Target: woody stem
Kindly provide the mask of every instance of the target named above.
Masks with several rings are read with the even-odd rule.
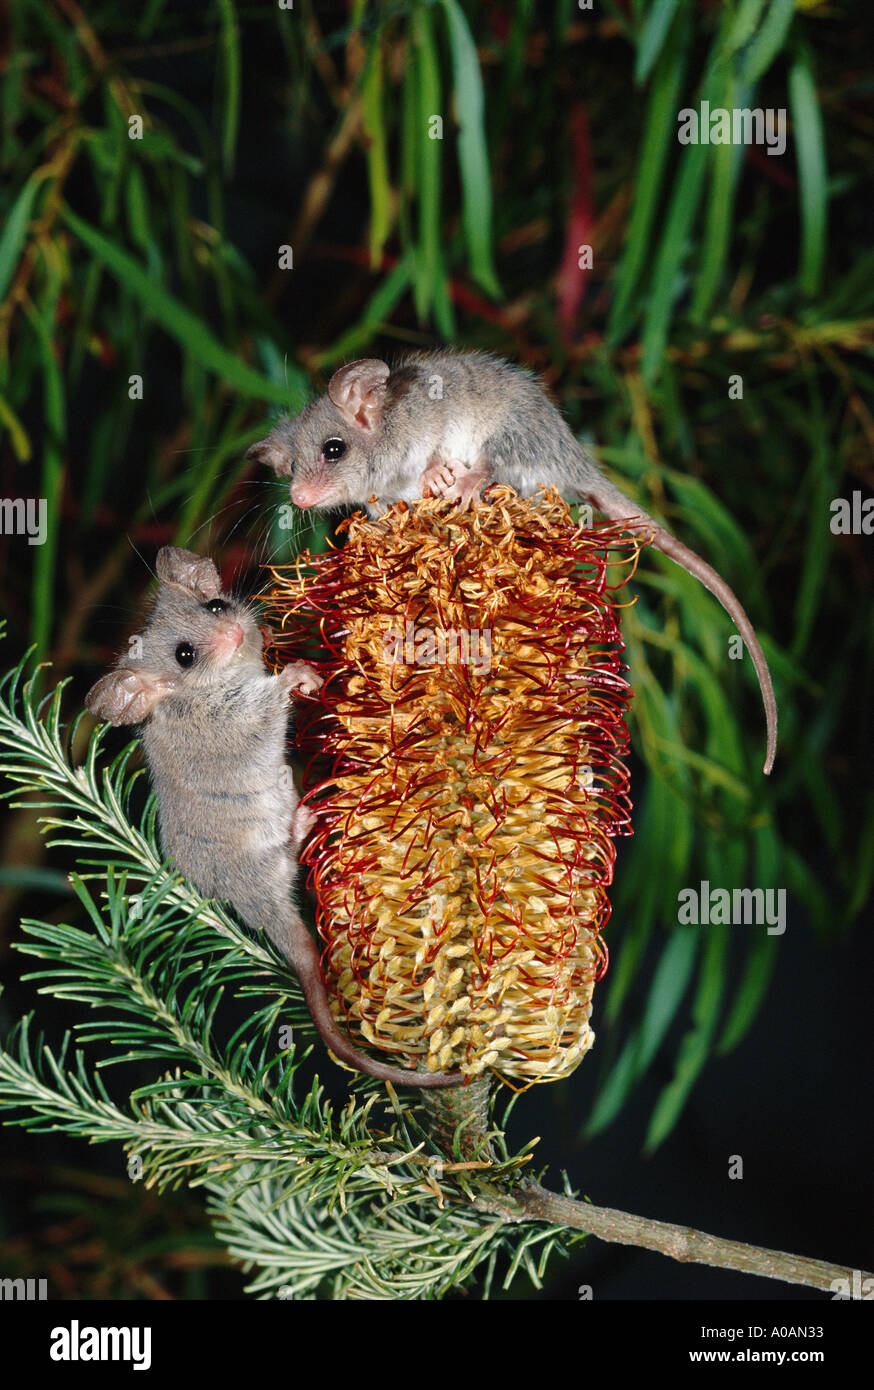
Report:
[[[595,1206],[547,1190],[535,1182],[529,1181],[499,1196],[493,1190],[476,1201],[477,1208],[494,1212],[513,1222],[536,1220],[583,1231],[609,1242],[636,1246],[655,1251],[682,1262],[692,1262],[743,1272],[834,1292],[836,1280],[845,1281],[848,1294],[855,1287],[854,1280],[872,1278],[869,1274],[826,1262],[716,1237],[694,1229],[641,1217],[614,1209]]]

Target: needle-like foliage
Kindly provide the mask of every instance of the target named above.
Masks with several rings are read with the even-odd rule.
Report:
[[[307,1087],[297,1074],[307,1051],[299,1039],[312,1030],[299,1001],[299,991],[270,950],[163,865],[154,838],[153,800],[131,819],[137,770],[129,770],[134,744],[105,766],[100,729],[91,735],[84,763],[73,767],[68,752],[76,731],[61,724],[61,685],[41,701],[25,657],[0,686],[0,769],[22,793],[34,794],[53,842],[74,851],[84,871],[71,875],[84,925],[25,919],[20,950],[40,963],[29,975],[40,991],[88,1008],[73,1033],[52,1049],[24,1018],[0,1054],[0,1110],[24,1127],[124,1145],[130,1179],[163,1189],[184,1183],[206,1188],[216,1233],[247,1270],[256,1272],[250,1288],[261,1295],[385,1298],[438,1298],[479,1274],[488,1289],[498,1269],[505,1286],[520,1267],[539,1285],[547,1252],[575,1237],[531,1223],[517,1227],[476,1207],[476,1194],[400,1102],[388,1126],[374,1127],[377,1087],[366,1082],[340,1111],[327,1101],[317,1080]],[[528,1151],[511,1157],[497,1134],[499,1156],[487,1171],[487,1181],[507,1183],[527,1163]],[[135,1061],[154,1064],[152,1080],[133,1086],[103,1077],[108,1066]],[[232,998],[244,1000],[242,1023],[227,1019]]]

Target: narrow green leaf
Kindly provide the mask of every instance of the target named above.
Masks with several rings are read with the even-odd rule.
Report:
[[[853,919],[862,911],[869,899],[874,878],[874,804],[869,808],[858,836],[856,860],[851,879],[853,889],[847,909],[848,918]]]
[[[678,0],[655,0],[649,9],[638,42],[634,77],[635,85],[640,86],[645,82],[659,57],[678,6]]]
[[[690,313],[691,321],[701,323],[706,319],[723,279],[734,226],[733,213],[735,194],[742,163],[743,149],[728,143],[711,147],[712,176],[699,273]],[[723,97],[720,104],[729,110],[742,105],[736,83],[730,75],[726,81]]]
[[[795,142],[801,204],[801,249],[799,269],[799,286],[802,292],[811,296],[817,294],[821,284],[825,253],[828,201],[826,158],[821,116],[809,57],[806,49],[800,49],[789,75],[789,93]]]
[[[296,409],[294,382],[288,388],[272,382],[242,362],[221,346],[202,321],[155,283],[136,260],[67,207],[62,214],[63,220],[71,230],[141,304],[144,310],[198,362],[208,370],[216,374],[237,391],[250,398],[274,401]]]
[[[43,372],[43,411],[44,429],[40,498],[46,505],[46,532],[41,544],[35,546],[30,639],[42,655],[48,653],[53,622],[55,575],[60,518],[63,473],[62,444],[65,431],[66,409],[63,380],[54,347],[54,331],[60,286],[60,274],[52,272],[47,296],[40,307],[29,311],[28,316],[38,336]]]
[[[23,247],[31,217],[34,201],[39,190],[46,177],[45,172],[37,171],[27,180],[12,207],[0,236],[0,299],[4,298]]]
[[[749,42],[757,28],[766,0],[740,0],[733,22],[727,36],[724,52],[726,58],[732,55]]]
[[[631,308],[641,271],[651,251],[651,230],[661,188],[665,163],[676,133],[677,105],[685,64],[685,27],[681,33],[678,26],[676,37],[665,50],[657,68],[643,123],[644,136],[638,164],[634,200],[625,249],[616,283],[616,291],[608,322],[608,344],[614,347],[626,334],[636,311]]]
[[[795,10],[795,0],[771,0],[760,30],[751,41],[742,63],[741,78],[744,83],[755,85],[764,74],[782,50]]]
[[[652,1153],[671,1132],[708,1057],[718,1019],[718,1009],[725,983],[725,965],[728,953],[730,927],[710,926],[704,929],[708,934],[698,989],[693,1008],[693,1028],[686,1034],[680,1047],[673,1079],[661,1093],[654,1108],[645,1142],[645,1152]]]
[[[702,933],[699,927],[678,926],[671,929],[654,975],[639,1033],[639,1050],[636,1060],[636,1074],[639,1078],[649,1067],[663,1041],[684,997],[702,942]]]
[[[432,309],[438,281],[444,277],[441,234],[442,139],[434,138],[434,119],[442,120],[440,78],[430,14],[421,6],[414,11],[412,28],[418,80],[418,98],[416,145],[418,151],[417,186],[420,218],[419,233],[419,254],[416,261],[416,272],[419,285],[418,304],[426,314]]]
[[[456,108],[459,125],[458,149],[463,201],[463,224],[473,277],[486,292],[497,298],[501,291],[493,264],[491,174],[486,138],[483,84],[476,47],[463,11],[457,0],[441,0],[447,18],[453,63]]]
[[[362,114],[364,131],[367,138],[367,161],[371,211],[370,232],[370,268],[376,268],[380,261],[390,228],[391,189],[389,176],[386,139],[386,123],[383,105],[383,58],[378,36],[371,43],[367,58],[367,64],[362,83]]]
[[[800,579],[796,579],[796,598],[794,610],[794,632],[791,647],[792,656],[800,657],[806,649],[824,598],[823,580],[830,557],[834,554],[835,539],[830,530],[829,502],[833,494],[833,481],[829,473],[827,453],[829,446],[822,424],[818,421],[816,431],[810,442],[811,458],[806,485],[808,496],[808,518]]]
[[[225,173],[230,174],[233,169],[238,134],[240,114],[240,71],[241,63],[239,30],[233,0],[217,0],[220,20],[220,48],[222,67],[223,98],[222,105],[222,151]]]
[[[642,335],[642,374],[646,382],[652,382],[657,376],[665,350],[672,322],[674,305],[681,288],[680,273],[690,249],[691,231],[702,193],[707,164],[708,146],[699,144],[686,146],[683,153],[681,170],[675,186],[656,260]]]
[[[612,1063],[604,1084],[599,1088],[593,1108],[583,1130],[584,1137],[590,1138],[603,1131],[621,1111],[633,1087],[636,1076],[636,1059],[638,1048],[638,1039],[636,1031],[628,1040],[618,1059]]]
[[[716,1050],[719,1055],[728,1053],[740,1043],[752,1025],[763,1001],[776,964],[779,938],[761,930],[755,938],[746,961],[743,975],[734,1000],[729,1010],[724,1029]]]
[[[29,462],[32,454],[32,449],[30,438],[21,421],[14,411],[6,398],[0,392],[0,424],[8,431],[13,449],[19,462],[24,463]]]

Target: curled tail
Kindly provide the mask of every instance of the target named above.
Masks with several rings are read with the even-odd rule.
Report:
[[[653,544],[696,578],[714,595],[734,622],[751,657],[758,680],[766,718],[767,742],[764,772],[769,775],[773,767],[777,742],[777,706],[768,665],[752,624],[734,592],[716,571],[699,556],[679,541],[619,490],[598,475],[590,482],[587,478],[580,490],[604,514],[614,520],[627,521],[638,518],[653,530]]]
[[[318,949],[300,919],[291,929],[275,934],[268,930],[268,934],[290,961],[299,979],[311,1017],[325,1045],[340,1059],[361,1072],[396,1086],[410,1086],[420,1088],[447,1088],[461,1085],[466,1079],[461,1072],[430,1072],[399,1068],[374,1060],[356,1048],[349,1037],[340,1031],[331,1013],[321,972]]]

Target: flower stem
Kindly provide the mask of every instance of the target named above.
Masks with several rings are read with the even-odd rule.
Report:
[[[488,1139],[489,1129],[489,1104],[491,1075],[485,1072],[460,1087],[439,1091],[422,1091],[420,1103],[426,1117],[426,1127],[435,1140],[447,1154],[463,1160],[490,1159],[493,1155]]]

